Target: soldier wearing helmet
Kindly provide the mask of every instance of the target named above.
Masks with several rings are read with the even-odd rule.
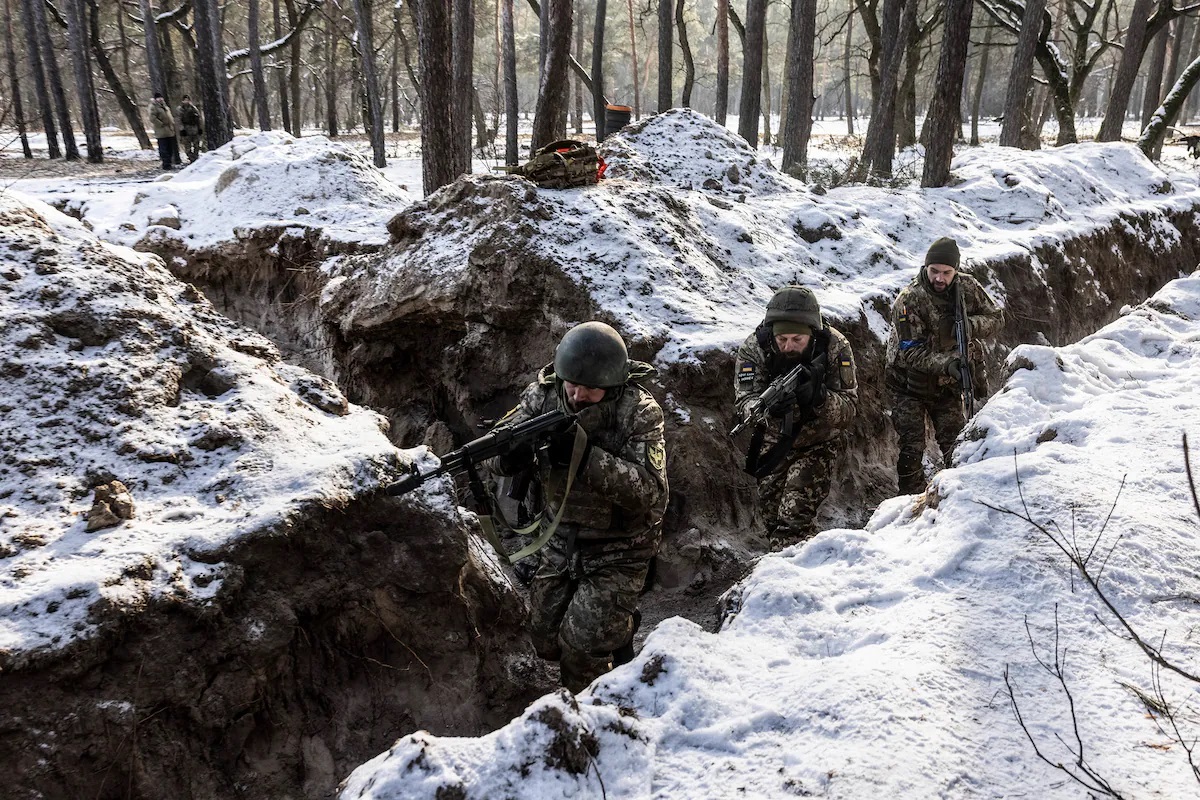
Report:
[[[841,432],[848,428],[857,411],[857,381],[853,354],[846,337],[823,321],[817,299],[811,290],[798,286],[786,286],[778,290],[768,304],[764,320],[737,350],[734,375],[735,409],[740,415],[777,379],[803,363],[809,377],[768,411],[773,421],[753,436],[748,464],[757,459],[763,446],[780,461],[777,466],[759,480],[760,507],[772,542],[783,547],[816,534],[816,512],[829,493],[833,465],[841,449]],[[794,429],[788,429],[791,420],[797,421]]]
[[[661,539],[661,523],[668,501],[663,412],[650,393],[638,383],[655,375],[653,366],[629,359],[625,344],[616,330],[601,322],[587,322],[568,330],[557,347],[553,363],[545,366],[524,392],[519,403],[499,424],[514,424],[559,408],[577,416],[571,429],[554,435],[540,448],[527,447],[496,459],[495,469],[506,476],[532,468],[539,479],[544,505],[543,519],[559,518],[558,528],[539,553],[539,563],[531,583],[531,634],[539,656],[560,662],[562,685],[577,693],[613,666],[614,654],[626,650],[628,660],[637,617],[637,601]]]
[[[926,418],[931,421],[944,465],[948,467],[955,440],[965,424],[959,379],[959,358],[954,335],[955,305],[962,303],[972,350],[978,346],[977,340],[995,335],[1002,323],[1003,312],[974,277],[959,271],[960,251],[955,239],[943,237],[935,241],[926,252],[925,263],[909,285],[900,292],[892,307],[892,327],[887,347],[885,383],[892,396],[891,417],[899,438],[898,487],[900,494],[922,493],[926,484],[923,461],[926,444]],[[986,386],[979,379],[971,390],[977,395],[987,395]],[[983,374],[977,363],[974,375],[977,379]]]

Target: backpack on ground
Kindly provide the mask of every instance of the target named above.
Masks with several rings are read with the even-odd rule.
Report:
[[[597,184],[606,166],[593,145],[576,140],[559,140],[538,149],[523,166],[498,168],[512,174],[521,175],[543,188],[562,189]]]

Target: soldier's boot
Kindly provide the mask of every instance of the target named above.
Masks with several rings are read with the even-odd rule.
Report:
[[[914,457],[905,453],[901,453],[898,463],[898,495],[918,494],[924,492],[926,484],[922,460],[919,454]]]
[[[573,693],[577,693],[585,689],[597,678],[611,670],[613,666],[611,654],[597,655],[564,648],[559,664],[560,668],[560,677],[562,685]]]
[[[614,667],[628,663],[632,661],[635,655],[634,648],[634,639],[640,626],[642,616],[640,609],[636,609],[633,614],[633,629],[627,641],[613,652],[613,663]]]

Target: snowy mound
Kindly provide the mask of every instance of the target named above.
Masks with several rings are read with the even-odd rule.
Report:
[[[1194,399],[1200,391],[1200,279],[1200,273],[1172,283],[1135,311],[1076,345],[1057,349],[1024,345],[1010,355],[1011,377],[978,418],[960,454],[966,465],[942,472],[925,498],[897,498],[883,503],[866,530],[829,530],[799,547],[766,557],[731,595],[723,631],[712,635],[679,618],[660,625],[635,661],[598,680],[578,701],[558,695],[545,698],[503,729],[478,740],[409,735],[349,777],[342,798],[746,797],[1081,797],[1086,791],[1036,755],[1030,736],[1050,761],[1073,769],[1078,755],[1122,796],[1195,797],[1197,785],[1183,750],[1152,716],[1156,690],[1174,707],[1195,696],[1196,684],[1166,670],[1157,673],[1048,537],[1018,515],[1028,515],[1067,547],[1077,546],[1113,607],[1172,663],[1195,675],[1200,669],[1200,643],[1192,633],[1200,581],[1194,558],[1200,539],[1180,446],[1181,429],[1200,430]],[[1195,720],[1182,716],[1184,742],[1194,740]],[[1064,682],[1053,676],[1057,648]],[[1025,728],[1010,704],[1007,681]]]
[[[240,137],[200,158],[168,180],[148,184],[136,195],[130,208],[103,208],[98,198],[90,199],[80,211],[100,236],[129,246],[148,236],[150,241],[168,240],[191,251],[213,248],[239,238],[240,231],[264,227],[292,227],[317,230],[326,241],[381,245],[386,239],[385,221],[413,201],[410,195],[386,177],[358,152],[319,135],[296,139],[283,132],[264,132]]]
[[[685,190],[699,190],[743,196],[806,191],[807,186],[783,175],[767,161],[762,161],[744,139],[707,117],[689,108],[675,108],[632,124],[605,140],[600,152],[608,163],[607,178],[624,178],[676,187]]]
[[[0,449],[0,599],[0,667],[34,651],[61,647],[92,632],[97,608],[134,609],[154,598],[201,604],[220,592],[225,575],[216,555],[230,541],[283,525],[308,502],[336,506],[393,474],[398,455],[381,430],[380,416],[348,404],[333,385],[303,370],[282,363],[272,343],[220,316],[195,288],[172,278],[158,259],[98,241],[77,222],[36,201],[0,193],[0,340],[3,349]],[[122,519],[85,518],[93,509],[93,487],[119,480],[132,496],[133,518]]]
[[[334,290],[343,329],[396,322],[428,305],[454,309],[460,318],[480,312],[479,291],[501,304],[537,288],[523,283],[534,273],[561,272],[590,295],[598,309],[634,338],[661,344],[659,364],[691,360],[707,350],[733,350],[755,324],[776,287],[790,282],[814,288],[830,320],[866,320],[879,340],[886,338],[887,322],[875,307],[889,302],[913,276],[931,242],[942,234],[957,237],[967,265],[1013,258],[1030,263],[1033,274],[1021,276],[1023,285],[1038,285],[1046,268],[1032,250],[1146,215],[1149,229],[1130,232],[1150,244],[1178,243],[1180,233],[1164,216],[1200,206],[1200,188],[1194,175],[1166,174],[1130,144],[1089,144],[1036,152],[994,147],[974,149],[954,163],[958,186],[925,190],[894,190],[860,186],[836,188],[821,196],[795,190],[739,196],[702,188],[708,163],[719,178],[725,167],[754,157],[743,142],[693,111],[676,110],[652,117],[613,138],[612,174],[632,174],[578,190],[538,190],[519,178],[467,177],[414,205],[390,223],[399,245],[346,268],[346,282]],[[793,183],[762,164],[754,174]],[[987,284],[1002,302],[1005,287]]]

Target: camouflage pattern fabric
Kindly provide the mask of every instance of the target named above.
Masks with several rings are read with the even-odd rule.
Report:
[[[926,445],[926,416],[932,422],[936,441],[943,456],[943,466],[948,466],[955,440],[965,423],[962,405],[957,385],[943,397],[927,400],[897,393],[893,396],[892,419],[899,438],[898,479],[899,494],[915,494],[924,491],[927,482],[923,465],[923,456]]]
[[[612,667],[612,653],[628,643],[633,634],[633,617],[651,559],[657,553],[668,496],[663,412],[649,392],[633,382],[654,376],[654,368],[641,362],[630,361],[630,383],[609,393],[603,401],[580,411],[577,418],[591,445],[589,457],[566,498],[566,467],[552,466],[540,451],[536,466],[547,517],[552,519],[566,499],[560,526],[539,554],[539,563],[531,584],[531,634],[540,656],[560,660],[564,686],[576,692]],[[519,404],[499,424],[515,424],[567,405],[551,364],[546,366],[523,394]],[[493,468],[504,473],[503,459],[493,461]]]
[[[781,468],[761,480],[759,486],[760,503],[769,536],[775,546],[785,546],[811,538],[817,532],[815,519],[818,508],[829,493],[833,466],[841,450],[840,439],[824,441],[802,449],[793,449]]]
[[[791,452],[778,469],[759,482],[760,507],[771,537],[788,544],[814,535],[816,511],[829,492],[832,467],[839,453],[842,432],[848,429],[857,412],[857,382],[854,356],[848,340],[836,329],[826,326],[823,330],[816,332],[810,349],[800,360],[807,363],[824,353],[827,359],[824,381],[828,394],[825,403],[815,410],[816,418],[801,429]],[[759,396],[773,381],[791,368],[781,360],[769,328],[760,327],[738,348],[734,370],[735,407],[740,414],[746,403]],[[781,421],[771,419],[762,443],[764,452],[779,440]]]
[[[634,619],[639,595],[647,576],[649,560],[640,558],[626,558],[617,554],[581,555],[572,569],[571,556],[566,552],[564,540],[556,536],[541,552],[541,559],[531,585],[531,636],[539,657],[559,661],[562,685],[575,693],[584,689],[597,677],[612,669],[614,652],[630,642],[634,634]]]
[[[900,450],[897,466],[900,494],[921,492],[925,485],[922,463],[926,440],[926,417],[932,422],[944,462],[948,466],[955,439],[965,424],[958,377],[947,372],[958,356],[953,332],[955,291],[963,293],[970,337],[977,351],[982,349],[981,340],[992,336],[1002,327],[1003,312],[974,277],[959,271],[947,292],[936,293],[929,282],[925,268],[921,268],[916,278],[900,293],[892,307],[892,330],[889,336],[885,382],[892,395],[892,420],[899,436]],[[972,363],[975,396],[987,396],[986,386],[980,384],[986,374],[982,363]]]

